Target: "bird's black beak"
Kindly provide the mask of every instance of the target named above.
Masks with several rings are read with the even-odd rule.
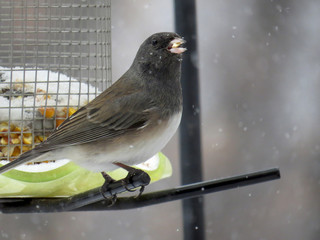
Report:
[[[168,48],[168,51],[172,52],[170,53],[180,54],[186,51],[187,49],[182,47],[181,45],[185,43],[186,41],[184,39],[180,38],[176,38],[172,40],[169,44],[167,50]]]

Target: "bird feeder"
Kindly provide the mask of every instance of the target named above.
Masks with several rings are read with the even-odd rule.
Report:
[[[73,1],[45,0],[32,1],[28,0],[1,0],[0,17],[1,21],[0,30],[1,37],[0,42],[0,160],[14,160],[22,153],[29,150],[42,141],[71,114],[94,98],[111,84],[111,23],[110,0]]]

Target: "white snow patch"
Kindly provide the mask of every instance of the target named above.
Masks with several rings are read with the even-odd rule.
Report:
[[[9,89],[14,92],[21,92],[21,95],[30,93],[31,96],[25,96],[24,98],[18,97],[12,97],[10,101],[6,96],[0,96],[0,121],[7,121],[9,118],[9,106],[10,108],[10,116],[11,120],[21,120],[22,115],[24,119],[33,119],[33,109],[43,106],[52,107],[66,107],[67,105],[72,106],[85,105],[96,97],[96,95],[100,93],[96,88],[86,83],[81,83],[75,79],[67,76],[63,74],[46,70],[25,70],[21,68],[15,68],[11,69],[2,67],[0,65],[0,70],[2,82],[0,82],[0,93],[4,89]],[[45,95],[37,94],[33,96],[34,93],[46,93],[50,97],[46,98]]]

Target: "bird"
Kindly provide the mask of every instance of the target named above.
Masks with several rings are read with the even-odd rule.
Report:
[[[30,162],[37,162],[49,160],[69,159],[81,166],[89,170],[102,173],[106,180],[105,171],[110,171],[120,166],[131,166],[143,162],[162,150],[177,130],[181,120],[182,110],[181,66],[182,54],[186,49],[183,45],[186,41],[176,33],[170,32],[160,32],[152,35],[143,42],[137,52],[132,64],[124,74],[108,88],[86,105],[80,108],[63,122],[47,139],[32,149],[22,154],[15,160],[8,163],[0,168],[1,174],[19,165]]]

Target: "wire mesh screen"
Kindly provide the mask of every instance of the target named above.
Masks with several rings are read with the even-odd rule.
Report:
[[[70,0],[0,0],[0,160],[11,160],[18,157],[21,153],[30,149],[45,139],[61,123],[81,106],[86,104],[111,84],[111,5],[110,0],[84,0],[80,1]]]

